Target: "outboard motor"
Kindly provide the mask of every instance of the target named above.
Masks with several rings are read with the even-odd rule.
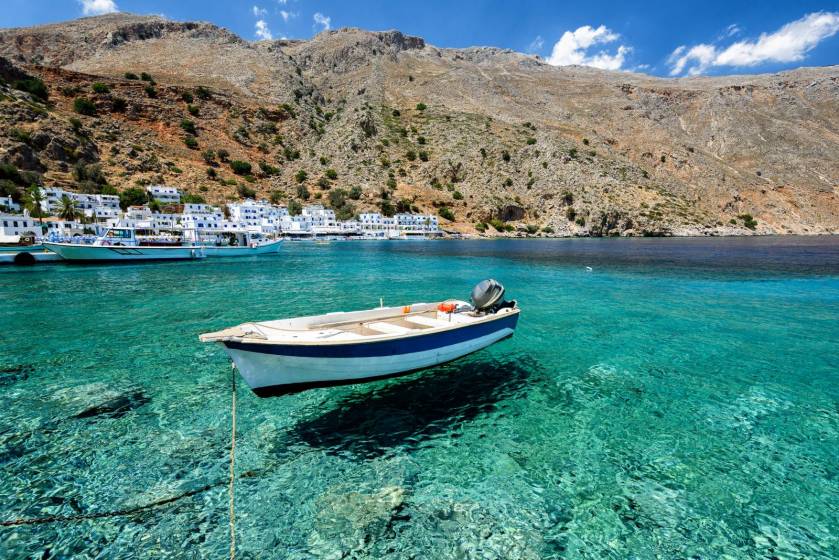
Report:
[[[493,279],[487,279],[476,285],[472,290],[471,299],[476,311],[489,313],[493,313],[498,310],[505,307],[515,307],[516,301],[508,302],[503,301],[505,290],[503,285]]]

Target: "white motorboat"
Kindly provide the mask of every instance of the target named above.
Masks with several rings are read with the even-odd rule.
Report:
[[[503,302],[504,288],[493,280],[487,280],[474,287],[471,304],[456,300],[391,307],[381,307],[364,311],[342,312],[262,322],[246,323],[216,332],[201,334],[200,341],[221,343],[241,375],[258,396],[268,396],[292,393],[312,388],[367,382],[400,375],[448,362],[484,348],[512,335],[516,327],[520,310],[515,301]]]
[[[43,242],[44,247],[60,256],[65,260],[89,262],[105,262],[155,260],[198,259],[205,257],[204,247],[197,245],[179,245],[157,242],[146,244],[139,240],[134,229],[127,227],[113,227],[108,229],[92,243]]]
[[[197,245],[203,246],[207,257],[230,257],[273,254],[278,253],[283,239],[271,239],[258,233],[254,233],[243,230],[233,231],[223,231],[200,235],[188,230],[184,234]]]

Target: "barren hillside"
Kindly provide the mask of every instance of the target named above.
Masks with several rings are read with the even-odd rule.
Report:
[[[248,42],[211,24],[174,22],[154,17],[111,15],[34,28],[0,30],[0,54],[12,64],[0,64],[0,158],[30,176],[5,179],[5,190],[14,191],[30,180],[87,190],[165,182],[216,203],[254,193],[277,201],[308,198],[333,205],[345,216],[368,209],[429,211],[452,217],[443,227],[461,231],[483,230],[486,222],[566,235],[633,235],[839,232],[839,67],[804,69],[772,75],[670,80],[576,67],[553,68],[534,57],[495,48],[441,49],[396,31],[376,32],[348,29],[325,32],[308,41]],[[33,96],[24,75],[44,80],[49,98]]]

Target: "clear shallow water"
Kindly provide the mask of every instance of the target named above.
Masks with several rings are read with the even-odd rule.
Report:
[[[46,266],[0,269],[0,518],[71,514],[129,507],[211,485],[194,496],[126,518],[0,530],[0,557],[91,557],[114,558],[223,557],[228,545],[226,476],[230,413],[230,368],[220,348],[198,343],[197,334],[245,321],[376,306],[381,295],[390,304],[466,296],[474,283],[488,275],[500,279],[524,309],[515,337],[456,363],[400,379],[361,386],[319,390],[277,399],[258,399],[240,385],[237,469],[237,535],[241,558],[839,558],[839,239],[757,239],[690,239],[286,244],[279,257],[117,266]]]

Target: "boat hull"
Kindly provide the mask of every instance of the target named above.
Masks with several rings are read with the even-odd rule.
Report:
[[[512,313],[493,320],[457,329],[398,339],[373,342],[326,345],[293,345],[248,343],[229,341],[223,343],[229,356],[250,388],[259,396],[272,396],[293,393],[312,388],[361,383],[402,375],[452,361],[487,347],[513,334],[518,320],[518,313]]]
[[[110,246],[58,243],[45,242],[43,245],[66,260],[84,262],[107,262],[161,260],[185,260],[203,258],[205,254],[202,247],[181,247]]]
[[[282,240],[275,241],[259,245],[255,247],[245,246],[240,247],[220,246],[203,246],[207,257],[213,258],[220,257],[233,257],[272,254],[277,253],[282,243]]]

